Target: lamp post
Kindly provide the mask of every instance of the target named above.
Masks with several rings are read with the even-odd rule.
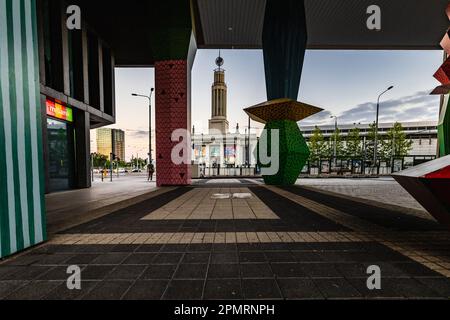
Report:
[[[151,88],[150,94],[149,96],[133,93],[132,96],[137,97],[143,97],[148,99],[149,101],[149,164],[151,164],[153,163],[152,154],[152,97],[154,90],[154,88]]]
[[[379,119],[380,99],[382,95],[383,95],[394,88],[394,86],[390,86],[390,87],[381,93],[378,97],[377,104],[376,121],[375,132],[374,151],[374,162],[373,164],[375,169],[377,161],[378,143],[378,137],[379,123]]]
[[[337,162],[337,142],[338,124],[338,117],[336,116],[332,116],[329,118],[334,118],[335,120],[335,124],[334,141],[334,162],[336,168]]]
[[[251,139],[251,119],[249,116],[248,121],[248,134],[246,148],[247,167],[250,168],[251,166],[251,157],[250,153]]]
[[[90,157],[91,163],[91,179],[93,183],[95,179],[94,176],[94,153],[91,153],[91,159]]]

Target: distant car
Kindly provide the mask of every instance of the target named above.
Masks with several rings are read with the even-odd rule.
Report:
[[[132,173],[140,173],[143,171],[139,169],[134,169],[133,168]]]

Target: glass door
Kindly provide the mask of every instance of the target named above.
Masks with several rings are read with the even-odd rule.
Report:
[[[50,184],[49,186],[50,192],[62,191],[71,189],[73,176],[73,131],[68,123],[63,122],[48,118],[47,121],[48,148],[49,156],[49,179]]]

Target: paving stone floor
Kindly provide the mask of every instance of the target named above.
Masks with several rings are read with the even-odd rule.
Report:
[[[314,179],[300,179],[297,181],[297,185],[306,187],[309,186],[317,189],[329,191],[355,197],[377,201],[383,203],[394,203],[403,207],[416,209],[419,210],[425,210],[418,202],[391,177],[382,177],[380,178],[368,178],[364,179],[360,178],[336,178]],[[389,193],[389,197],[385,196]]]
[[[0,299],[152,299],[326,299],[413,298],[446,299],[450,298],[450,233],[434,221],[403,212],[352,201],[297,186],[286,188],[267,187],[240,180],[209,183],[205,180],[194,186],[170,190],[158,196],[55,235],[49,242],[23,254],[0,262]],[[211,216],[200,219],[191,218],[151,219],[153,213],[158,214],[159,208],[178,208],[189,194],[198,193],[203,195],[197,206],[203,201],[211,203],[203,188],[211,189],[207,194],[246,187],[253,195],[250,206],[253,211],[264,208],[274,215],[269,219],[254,217],[245,219],[231,215],[217,219]],[[367,268],[372,265],[380,266],[382,274],[382,290],[367,290]],[[67,290],[68,266],[80,266],[82,283],[81,290]],[[223,206],[220,200],[214,200],[214,208]],[[228,210],[233,210],[233,205],[227,206]]]

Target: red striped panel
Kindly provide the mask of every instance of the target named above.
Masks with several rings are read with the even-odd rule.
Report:
[[[434,75],[435,78],[444,85],[450,83],[450,58],[448,58],[444,63],[438,70]]]
[[[446,166],[448,167],[444,167],[444,168],[432,173],[430,173],[424,176],[424,178],[429,179],[450,179],[450,166]]]

